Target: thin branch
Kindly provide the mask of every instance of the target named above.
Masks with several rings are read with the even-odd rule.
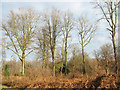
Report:
[[[19,55],[20,54],[16,52],[12,49],[7,46],[5,46],[1,44],[0,45],[10,50],[16,54],[17,56],[18,54],[18,57],[22,58],[21,57],[23,56],[20,55]]]
[[[29,55],[29,54],[33,52],[33,50],[30,51],[30,52],[25,55],[25,57]]]
[[[102,6],[98,4],[97,4],[100,8],[102,10],[103,14],[105,17],[105,18],[107,21],[110,27],[112,28],[112,26],[109,20],[108,21],[108,17],[107,17],[105,12]]]

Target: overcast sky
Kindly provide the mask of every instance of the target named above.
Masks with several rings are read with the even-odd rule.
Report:
[[[98,12],[98,10],[93,8],[94,7],[92,3],[88,2],[91,0],[67,0],[63,2],[64,1],[59,2],[58,0],[58,2],[54,2],[54,0],[50,0],[53,2],[48,2],[48,0],[45,0],[43,3],[42,0],[39,2],[38,0],[34,0],[33,2],[33,0],[28,2],[28,0],[2,0],[2,6],[0,2],[1,7],[0,7],[2,10],[2,14],[0,15],[0,19],[3,18],[3,20],[7,19],[8,14],[10,10],[15,10],[13,11],[18,12],[18,8],[23,8],[27,9],[28,8],[32,8],[36,10],[37,11],[42,11],[47,8],[50,9],[52,7],[53,7],[63,10],[67,10],[67,9],[71,10],[72,13],[73,11],[74,16],[77,17],[81,15],[81,14],[86,16],[90,19],[88,20],[93,20],[93,21],[101,17],[99,16],[101,15],[96,15]],[[105,43],[110,42],[110,37],[108,33],[107,31],[106,33],[105,27],[107,26],[104,22],[100,22],[102,23],[99,23],[97,32],[96,33],[96,34],[89,45],[85,48],[86,51],[91,58],[94,58],[93,53],[94,50],[99,49],[99,47]],[[71,34],[73,38],[71,43],[78,43],[78,39],[76,33],[74,32],[72,33]],[[13,55],[13,53],[11,53],[11,52],[7,50],[7,58],[10,59],[11,55]],[[1,35],[2,36],[0,32],[0,39],[1,37],[2,39]],[[0,11],[1,13],[1,9]]]

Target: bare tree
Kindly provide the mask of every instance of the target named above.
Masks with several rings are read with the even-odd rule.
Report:
[[[30,45],[32,44],[34,35],[35,35],[36,21],[35,14],[32,9],[28,9],[27,11],[22,9],[19,9],[19,12],[21,13],[16,13],[12,11],[10,11],[9,17],[8,21],[3,23],[2,27],[6,34],[9,38],[10,42],[10,44],[6,46],[2,44],[1,45],[15,53],[19,58],[22,63],[22,75],[24,75],[25,71],[25,58],[34,50],[31,50]]]
[[[82,55],[79,48],[78,44],[75,43],[71,45],[71,51],[70,52],[72,53],[72,57],[70,59],[69,63],[69,67],[70,67],[72,72],[75,73],[73,72],[79,71],[79,72],[82,70],[81,67],[82,60],[81,62],[82,56]]]
[[[107,43],[103,45],[102,45],[99,50],[96,50],[95,53],[94,53],[97,60],[99,64],[99,66],[105,67],[103,68],[105,69],[107,76],[109,74],[110,70],[109,69],[111,60],[112,62],[113,60],[113,56],[114,56],[113,52],[112,45],[108,43]]]
[[[104,19],[107,21],[107,22],[109,26],[107,29],[109,31],[112,38],[113,47],[114,51],[114,56],[116,64],[116,65],[115,68],[116,66],[116,71],[114,72],[118,73],[118,68],[117,53],[115,41],[116,32],[117,28],[118,20],[117,21],[118,17],[117,19],[118,15],[117,8],[118,1],[116,0],[117,1],[110,0],[106,0],[108,1],[98,2],[97,1],[97,5],[100,9],[101,10],[104,17],[99,20]]]
[[[68,38],[71,31],[72,29],[73,31],[74,21],[73,23],[74,18],[72,13],[68,10],[68,11],[64,13],[63,18],[63,24],[62,22],[63,26],[62,29],[65,42],[65,67],[67,67],[67,60],[68,56],[67,58],[67,54],[68,50],[67,52],[68,45],[67,47],[68,42]],[[67,74],[67,68],[65,68],[65,74]]]
[[[85,74],[86,73],[85,68],[85,54],[84,49],[90,42],[93,37],[94,34],[96,30],[96,25],[90,23],[90,21],[83,17],[79,18],[79,19],[77,23],[78,23],[77,28],[78,32],[79,42],[82,48],[82,52],[83,62],[83,74]]]
[[[42,57],[43,65],[43,70],[46,66],[47,67],[49,66],[47,65],[49,60],[48,61],[49,57],[49,46],[48,35],[47,37],[48,33],[47,29],[44,28],[46,27],[42,27],[42,29],[38,30],[38,31],[37,35],[38,33],[37,37],[38,43],[37,41],[38,48],[35,49],[37,49],[39,54],[41,53]]]
[[[53,76],[55,76],[55,52],[56,44],[56,40],[59,35],[60,31],[61,33],[60,26],[61,21],[60,16],[60,11],[54,8],[53,7],[51,11],[48,15],[47,13],[43,16],[44,18],[45,24],[47,27],[48,31],[48,35],[49,43],[52,55],[53,67]]]
[[[2,64],[3,66],[6,60],[6,54],[5,47],[2,47]],[[6,45],[5,38],[6,40],[5,36],[3,39],[2,37],[2,44],[5,45]]]
[[[63,64],[64,62],[64,43],[65,41],[63,37],[61,48],[61,57],[62,55],[61,60],[61,66],[60,70],[61,68],[60,73],[62,77]]]

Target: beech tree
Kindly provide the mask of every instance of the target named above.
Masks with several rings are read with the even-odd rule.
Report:
[[[55,56],[56,42],[57,38],[59,35],[61,31],[60,26],[61,24],[60,11],[54,8],[52,8],[52,10],[44,15],[43,18],[44,16],[45,27],[47,27],[48,33],[48,38],[51,52],[52,56],[53,70],[53,76],[55,76]]]
[[[67,47],[68,42],[68,38],[71,31],[72,29],[73,31],[74,22],[74,18],[72,13],[68,10],[67,12],[64,12],[63,19],[62,25],[63,23],[62,30],[65,42],[65,67],[67,67],[67,54],[68,50],[67,52],[68,45]],[[67,68],[65,68],[65,74],[67,74]]]
[[[114,58],[116,63],[116,67],[115,65],[116,69],[115,72],[118,73],[118,67],[117,52],[115,40],[117,29],[118,19],[117,21],[118,17],[118,12],[117,8],[118,2],[117,0],[116,1],[110,0],[106,0],[108,1],[98,2],[97,1],[97,5],[101,11],[103,15],[102,19],[101,17],[100,20],[103,19],[107,21],[109,27],[107,28],[106,28],[109,32],[112,38],[112,40],[111,38],[113,46],[114,52]]]
[[[9,17],[7,21],[8,22],[3,22],[2,27],[2,28],[5,33],[8,38],[9,36],[9,41],[10,41],[8,45],[6,46],[2,44],[1,45],[10,50],[19,57],[19,59],[22,63],[22,75],[26,74],[25,73],[25,58],[34,50],[32,49],[31,51],[31,46],[29,46],[33,43],[33,39],[35,34],[36,24],[37,24],[36,19],[37,21],[34,11],[31,9],[26,10],[20,9],[19,8],[19,13],[15,13],[14,11],[10,11]]]
[[[80,17],[78,21],[77,22],[77,26],[78,34],[79,42],[81,46],[82,50],[83,64],[83,74],[87,73],[86,72],[85,65],[85,53],[84,49],[90,42],[93,37],[93,35],[94,35],[97,28],[96,29],[96,25],[92,24],[91,24],[89,20],[83,17]]]
[[[37,43],[38,47],[36,48],[38,51],[37,55],[38,53],[41,54],[42,58],[43,66],[42,65],[43,69],[48,67],[49,55],[49,44],[48,33],[47,29],[44,28],[46,27],[42,27],[39,31],[38,29],[37,38],[38,43],[37,41]],[[39,54],[39,56],[40,56],[40,55]]]
[[[100,66],[104,67],[105,70],[107,75],[110,73],[110,68],[109,70],[111,60],[113,63],[113,58],[114,56],[112,46],[110,43],[105,43],[107,44],[102,45],[99,50],[95,50],[94,53],[94,54],[96,58],[99,63]]]
[[[62,77],[63,64],[64,62],[64,43],[65,41],[63,37],[61,48],[61,66],[60,70],[61,68],[60,73]]]

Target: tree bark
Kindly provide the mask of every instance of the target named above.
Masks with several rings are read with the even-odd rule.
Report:
[[[49,48],[47,44],[47,51],[46,62],[47,60],[46,65],[47,70],[48,69],[48,65],[49,59]]]
[[[115,42],[115,30],[112,34],[112,40],[114,52],[115,65],[115,73],[118,74],[118,67],[117,64],[118,66],[117,55]]]
[[[23,60],[22,63],[22,76],[24,76],[25,70],[25,66],[24,59],[21,60]]]
[[[106,73],[108,76],[109,72],[108,61],[108,57],[106,60]]]
[[[55,76],[55,58],[54,57],[55,51],[54,47],[52,50],[52,54],[53,66],[53,76]]]
[[[87,74],[86,73],[85,61],[84,48],[82,44],[82,51],[83,63],[83,74]]]
[[[67,76],[67,35],[66,33],[65,44],[65,73]]]
[[[64,41],[63,41],[61,53],[62,55],[61,68],[61,77],[62,75],[63,66],[64,56],[64,51],[63,53],[64,45]]]
[[[22,56],[22,76],[26,75],[25,74],[25,51],[23,51]]]
[[[46,49],[45,45],[45,41],[44,43],[43,50],[44,48],[43,53],[43,57],[42,55],[43,59],[43,70],[45,67],[45,47]]]
[[[60,72],[61,76],[62,76],[63,64],[63,59],[62,57],[61,66],[61,71]]]

